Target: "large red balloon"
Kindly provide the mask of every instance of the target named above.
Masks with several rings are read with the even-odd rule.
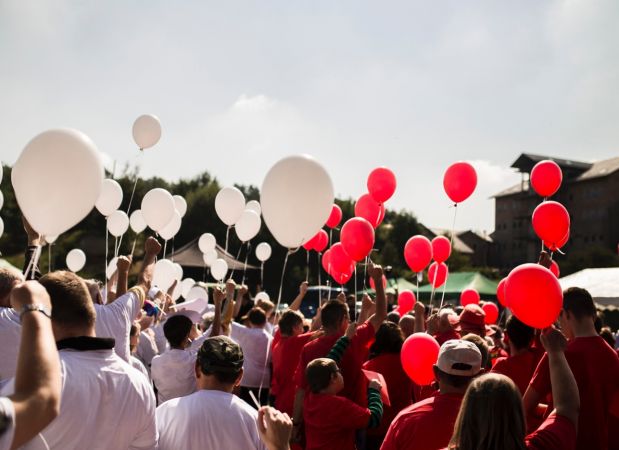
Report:
[[[369,279],[370,288],[374,290],[376,289],[376,285],[374,280],[371,276]],[[385,289],[387,285],[387,279],[384,274],[382,278],[382,283],[383,289]]]
[[[475,190],[477,183],[477,175],[475,170],[472,165],[466,162],[458,162],[451,165],[445,172],[443,182],[444,189],[449,198],[455,203],[459,203],[467,199]]]
[[[380,204],[380,213],[379,217],[378,222],[375,228],[379,226],[383,221],[385,217],[386,212],[384,204]]]
[[[308,251],[316,249],[315,248],[315,244],[318,238],[318,232],[316,235],[303,244],[303,248]]]
[[[551,243],[544,241],[544,246],[546,247],[553,252],[558,250],[559,249],[563,248],[568,241],[570,237],[570,232],[569,228],[567,233],[561,241],[555,244],[556,243]]]
[[[322,252],[327,246],[329,242],[329,238],[328,235],[325,230],[320,230],[316,236],[315,238],[316,240],[314,244],[314,248],[313,249],[318,252]]]
[[[361,217],[365,219],[375,228],[381,223],[384,216],[384,208],[377,202],[368,194],[363,194],[358,200],[355,205],[355,216]]]
[[[469,288],[462,291],[461,294],[460,298],[460,302],[462,306],[465,306],[469,304],[479,304],[480,298],[480,296],[477,290],[470,288]]]
[[[330,228],[334,228],[338,226],[342,218],[342,213],[341,209],[337,204],[333,204],[331,212],[329,217],[326,223],[326,226]]]
[[[485,316],[484,320],[486,325],[495,324],[498,319],[499,315],[499,310],[496,304],[488,302],[482,306],[482,310],[485,312]]]
[[[345,284],[349,281],[352,276],[352,272],[342,272],[332,271],[331,275],[336,282],[341,285]]]
[[[561,287],[556,277],[546,268],[538,264],[527,263],[514,268],[510,273],[505,284],[506,302],[513,313],[520,321],[534,328],[542,329],[554,324],[562,308],[563,298]]]
[[[447,237],[443,236],[437,236],[431,241],[432,247],[433,258],[436,262],[440,263],[446,261],[449,257],[451,253],[451,245],[450,241]]]
[[[404,256],[407,264],[413,272],[420,272],[424,270],[432,260],[432,246],[430,240],[424,236],[420,235],[417,235],[410,238],[405,245],[404,250]]]
[[[415,296],[413,292],[409,290],[400,291],[397,299],[398,305],[398,309],[401,315],[405,314],[412,310],[416,302]]]
[[[549,269],[558,279],[560,276],[560,270],[559,266],[557,262],[553,260],[550,265]]]
[[[548,160],[544,160],[537,163],[533,168],[530,174],[530,179],[531,185],[538,195],[545,197],[549,197],[556,193],[560,187],[562,180],[562,170],[554,161]]]
[[[330,256],[331,272],[342,273],[347,273],[350,267],[353,262],[350,256],[346,252],[342,244],[338,242],[331,247],[330,252]]]
[[[445,263],[441,263],[433,262],[430,266],[428,270],[428,279],[435,289],[443,285],[446,281],[448,277],[448,268]]]
[[[323,253],[321,260],[322,266],[325,272],[330,273],[331,269],[331,250],[329,249]]]
[[[508,307],[505,296],[505,286],[507,278],[503,278],[499,283],[497,286],[497,291],[496,293],[499,303],[505,307]]]
[[[341,230],[340,239],[342,245],[347,254],[355,261],[360,261],[369,255],[374,245],[375,238],[374,233],[374,229],[370,223],[365,219],[360,217],[356,217],[348,220],[343,226]]]
[[[431,336],[425,333],[415,333],[408,337],[403,344],[401,351],[401,360],[402,366],[408,376],[417,384],[423,386],[431,384],[435,378],[433,368],[437,361],[440,347],[437,341]]]
[[[391,170],[385,167],[380,167],[373,170],[368,177],[367,182],[368,193],[373,197],[376,202],[383,203],[387,201],[395,192],[397,184],[395,175]]]
[[[546,201],[537,206],[534,211],[532,217],[532,224],[536,234],[543,241],[549,243],[551,247],[556,246],[561,243],[569,232],[570,224],[570,217],[568,212],[562,204],[554,201]]]

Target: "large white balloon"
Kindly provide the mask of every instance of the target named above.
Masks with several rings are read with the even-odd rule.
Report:
[[[106,271],[106,276],[108,280],[111,279],[114,274],[117,270],[117,265],[118,257],[113,257],[108,264]]]
[[[175,308],[178,311],[193,311],[201,315],[208,306],[208,301],[207,297],[198,297],[188,301],[176,305]],[[203,294],[196,292],[196,295]],[[205,289],[199,288],[203,291]]]
[[[160,259],[155,265],[153,276],[153,284],[160,288],[161,290],[166,291],[172,285],[176,278],[176,269],[171,261],[167,259]]]
[[[255,211],[251,210],[245,210],[235,225],[235,229],[237,236],[241,242],[245,242],[250,240],[257,235],[260,229],[261,224],[261,220],[259,215]]]
[[[228,269],[228,265],[226,261],[218,257],[211,266],[211,273],[214,278],[218,281],[222,281],[225,277],[227,273]]]
[[[175,205],[175,207],[182,219],[186,213],[187,209],[187,204],[185,200],[182,196],[178,195],[174,195],[173,198]]]
[[[225,187],[218,192],[215,201],[215,209],[218,216],[226,225],[231,226],[237,222],[244,210],[245,206],[245,200],[244,196],[240,190],[234,187]]]
[[[186,302],[201,298],[209,300],[208,299],[208,293],[205,289],[200,286],[196,285],[190,289],[185,297]]]
[[[251,210],[255,212],[259,215],[261,214],[261,207],[259,202],[255,200],[252,200],[246,203],[245,210]]]
[[[59,235],[80,222],[92,209],[100,194],[103,177],[103,168],[100,155],[94,143],[84,134],[76,130],[68,129],[58,129],[44,132],[38,135],[27,144],[12,169],[11,180],[20,209],[34,230],[43,235]]]
[[[179,282],[178,284],[180,284],[180,281],[182,279],[183,275],[183,270],[182,266],[178,263],[173,263],[175,268],[175,276],[176,280]]]
[[[156,232],[158,232],[168,225],[173,218],[175,211],[174,201],[172,196],[167,190],[160,188],[155,188],[147,192],[142,200],[141,207],[142,215],[147,225]]]
[[[113,236],[118,237],[124,234],[127,230],[129,226],[129,219],[127,215],[124,211],[120,210],[115,210],[107,219],[107,226],[108,230]]]
[[[153,115],[147,114],[139,117],[134,122],[132,131],[134,140],[141,150],[149,148],[157,144],[161,136],[161,125],[159,119]]]
[[[323,166],[309,155],[287,156],[278,162],[269,170],[262,185],[260,202],[265,223],[277,241],[283,246],[289,248],[297,248],[310,239],[322,228],[330,214],[334,198],[334,192],[332,180]]]
[[[263,262],[269,259],[272,253],[272,251],[271,247],[268,243],[264,242],[262,242],[256,247],[256,251],[255,251],[257,259],[262,262]]]
[[[181,295],[185,298],[186,298],[189,291],[196,283],[194,279],[190,278],[186,278],[182,280],[180,284],[182,289],[181,290]]]
[[[177,283],[177,284],[174,289],[172,295],[172,299],[176,301],[176,300],[180,298],[182,294],[182,288],[181,283]]]
[[[211,249],[203,254],[203,259],[205,264],[209,267],[218,259],[218,254],[216,250],[215,249]]]
[[[78,272],[84,267],[86,260],[86,256],[84,252],[80,249],[73,249],[66,255],[66,264],[70,271],[74,272]]]
[[[257,293],[255,297],[254,298],[254,302],[257,302],[261,300],[264,301],[270,301],[270,297],[269,296],[265,291],[260,291],[262,292]]]
[[[141,210],[135,210],[130,217],[130,225],[133,231],[137,234],[141,233],[147,226],[142,214]]]
[[[49,236],[45,236],[45,241],[49,244],[51,244],[55,242],[59,236],[57,235],[47,235]]]
[[[177,234],[180,229],[182,221],[181,217],[178,211],[174,210],[172,219],[163,229],[159,230],[160,236],[166,241],[171,239]]]
[[[101,186],[101,192],[95,204],[100,213],[106,217],[110,215],[119,208],[122,202],[123,196],[122,188],[118,182],[112,179],[104,179]]]
[[[205,233],[200,236],[198,243],[199,248],[202,253],[206,253],[210,250],[214,250],[216,246],[216,240],[213,234],[209,233]]]

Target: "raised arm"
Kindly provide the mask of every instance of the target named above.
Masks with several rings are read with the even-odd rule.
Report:
[[[237,293],[236,300],[234,304],[234,308],[233,317],[237,318],[240,312],[242,305],[244,297],[247,293],[248,289],[246,285],[241,285]]]
[[[131,257],[123,256],[119,256],[117,262],[117,277],[116,298],[120,297],[126,293],[128,289],[128,274],[132,263]]]
[[[139,274],[137,287],[141,288],[144,292],[145,296],[151,286],[156,258],[162,248],[161,244],[153,237],[149,237],[145,242],[145,251],[141,269]]]
[[[415,314],[414,319],[414,333],[425,332],[425,306],[421,302],[417,301],[415,304],[413,309]]]
[[[290,305],[289,309],[294,311],[298,311],[300,308],[303,300],[306,295],[308,288],[309,285],[307,281],[303,281],[300,285],[299,290],[299,292],[297,296]]]
[[[368,320],[373,326],[376,332],[387,316],[387,303],[383,286],[383,270],[381,266],[370,263],[369,272],[370,277],[374,280],[375,284],[376,298],[375,297],[376,311],[372,317]]]
[[[26,249],[23,270],[24,275],[30,280],[39,279],[41,275],[38,265],[28,266],[31,260],[38,247],[40,247],[44,244],[44,240],[41,238],[40,234],[33,229],[25,217],[22,214],[22,223],[27,235],[27,247]]]
[[[221,334],[221,322],[222,304],[225,297],[225,294],[221,288],[215,287],[213,293],[213,298],[215,310],[214,315],[210,337],[217,336]]]
[[[364,294],[362,298],[362,303],[361,310],[357,319],[357,323],[361,324],[367,320],[375,313],[376,309],[376,304],[371,298],[368,294]]]

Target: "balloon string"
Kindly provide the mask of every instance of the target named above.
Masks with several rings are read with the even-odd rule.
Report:
[[[318,302],[319,308],[322,306],[321,285],[321,276],[322,268],[321,259],[322,253],[318,251],[318,286],[319,304]]]
[[[51,245],[53,244],[48,244],[48,273],[51,272]]]
[[[139,160],[136,169],[135,178],[130,198],[126,213],[128,217],[129,216],[137,184],[139,177],[139,175],[141,165]],[[120,236],[120,240],[119,247],[120,248],[124,234]],[[140,149],[140,156],[138,156],[138,158],[142,158],[143,151],[144,150]]]
[[[165,240],[164,242],[163,255],[162,259],[165,259],[166,255],[167,247],[167,242],[169,241]]]
[[[225,249],[226,254],[228,252],[229,234],[231,226],[228,226],[226,232]]]
[[[452,224],[452,228],[450,238],[450,248],[454,247],[453,246],[453,243],[455,231],[457,212],[458,211],[457,206],[457,202],[454,206],[454,215]],[[443,306],[445,296],[447,281],[447,279],[446,279],[443,286],[439,311]],[[447,262],[446,263],[447,271],[449,268],[449,266]],[[438,265],[437,267],[437,273],[438,271]]]
[[[331,246],[332,242],[332,234],[333,230],[334,229],[330,228],[329,233],[329,247]]]
[[[134,239],[131,252],[130,256],[133,257],[137,241],[137,234],[136,237]]]
[[[261,286],[265,285],[264,284],[264,261],[262,261],[261,264]]]
[[[416,290],[417,300],[420,301],[419,294],[419,274],[421,273],[417,273],[416,278]]]
[[[243,285],[245,284],[246,272],[247,268],[248,256],[250,252],[251,246],[250,242],[248,240],[247,245],[247,250],[244,262],[243,273],[241,285]]]
[[[41,249],[42,249],[41,245],[37,245],[35,250],[32,254],[29,262],[25,272],[25,279],[28,280],[28,279],[33,280],[35,279],[35,272],[36,272],[35,268],[37,267],[38,263],[41,253]]]
[[[358,292],[357,289],[357,264],[355,264],[354,271],[354,282],[355,294],[355,298],[353,308],[353,313],[352,322],[356,322],[356,305]]]
[[[106,216],[105,237],[105,260],[104,279],[106,283],[107,281],[108,258],[109,243],[108,226],[107,218]],[[107,305],[107,289],[105,289],[104,292],[103,299],[103,303]]]
[[[367,283],[366,285],[367,279],[367,267],[369,263],[369,254],[365,259],[364,266],[363,285],[363,290],[366,291],[367,287]]]
[[[308,282],[309,282],[309,273],[310,255],[309,250],[306,249],[306,277],[305,281]]]
[[[239,260],[242,249],[245,244],[244,241],[239,248],[236,258],[235,263]],[[232,279],[235,272],[235,268],[233,266],[233,268],[230,275],[230,279]]]

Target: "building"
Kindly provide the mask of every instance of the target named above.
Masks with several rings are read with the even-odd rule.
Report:
[[[529,176],[532,169],[540,160],[551,159],[561,167],[563,174],[562,186],[552,199],[563,204],[570,214],[571,222],[570,238],[564,249],[569,252],[581,250],[593,246],[603,247],[616,252],[619,241],[619,157],[592,163],[567,160],[532,154],[521,154],[511,166],[522,174],[522,182],[495,195],[495,230],[491,236],[496,246],[496,258],[495,265],[505,270],[522,263],[536,261],[543,246],[531,226],[531,219],[534,208],[543,200],[529,187]]]
[[[482,233],[472,230],[459,231],[455,230],[454,237],[452,245],[454,250],[468,257],[472,266],[479,267],[484,267],[493,266],[496,261],[495,246],[492,239],[484,232]],[[422,230],[422,234],[432,240],[435,236],[445,236],[450,238],[451,230],[436,228],[428,228],[420,224]]]

